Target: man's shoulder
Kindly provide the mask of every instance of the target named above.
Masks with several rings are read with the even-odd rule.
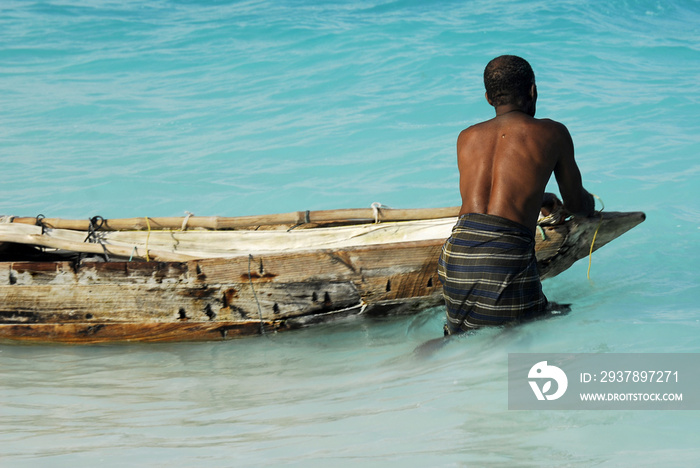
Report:
[[[492,125],[494,119],[492,119],[473,124],[461,131],[459,136],[461,140],[467,137],[483,133],[489,131],[489,129]]]
[[[550,118],[535,118],[533,119],[544,124],[554,125],[561,126],[565,126],[562,123],[557,121]]]
[[[539,119],[532,118],[537,124],[552,130],[555,131],[565,132],[568,133],[567,127],[562,123],[549,118],[537,118]]]
[[[477,131],[482,128],[487,127],[492,120],[486,120],[488,121],[484,121],[473,124],[461,131],[463,132],[460,133],[469,133]]]
[[[481,122],[470,126],[464,129],[459,133],[458,140],[458,144],[463,144],[468,141],[477,137],[484,132],[484,126],[485,122]]]

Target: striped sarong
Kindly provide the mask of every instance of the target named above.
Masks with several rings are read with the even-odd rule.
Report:
[[[450,334],[490,325],[499,325],[533,318],[545,313],[547,300],[543,293],[536,263],[534,235],[526,227],[518,223],[498,216],[470,213],[460,217],[443,247],[438,264],[439,277],[442,283],[447,312],[446,333]]]

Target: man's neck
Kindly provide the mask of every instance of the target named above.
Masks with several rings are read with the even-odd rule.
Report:
[[[520,112],[528,115],[534,118],[534,112],[532,112],[529,106],[525,105],[505,104],[506,105],[497,106],[495,109],[497,117],[510,113],[516,112]]]
[[[515,112],[519,112],[524,113],[526,112],[521,109],[510,109],[512,110],[500,111],[496,110],[496,115],[499,116],[503,116],[503,115]]]

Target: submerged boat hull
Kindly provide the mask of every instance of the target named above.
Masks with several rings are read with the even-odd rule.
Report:
[[[118,262],[32,261],[0,262],[0,339],[47,342],[90,343],[125,341],[206,341],[287,330],[350,315],[382,315],[390,313],[411,313],[442,304],[442,288],[437,276],[437,261],[445,238],[340,248],[243,255],[227,258],[209,258],[175,262]],[[597,217],[570,220],[563,224],[542,227],[537,238],[537,255],[542,279],[554,276],[588,254],[595,234],[594,251],[644,220],[644,213],[606,213]]]

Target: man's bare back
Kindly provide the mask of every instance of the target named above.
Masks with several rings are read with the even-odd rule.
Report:
[[[460,215],[468,213],[491,214],[517,222],[534,232],[545,189],[550,176],[554,172],[566,209],[573,214],[590,215],[594,209],[593,197],[582,187],[581,175],[574,158],[574,147],[570,134],[564,125],[551,120],[534,118],[537,95],[536,87],[533,83],[528,98],[520,102],[495,105],[496,115],[493,119],[471,126],[460,133],[457,144],[458,163],[462,204]],[[493,104],[487,93],[487,100]]]

